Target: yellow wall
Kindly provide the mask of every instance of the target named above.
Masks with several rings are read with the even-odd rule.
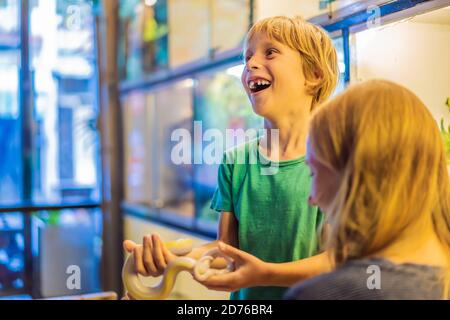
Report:
[[[392,24],[358,33],[352,37],[352,51],[354,55],[352,61],[353,73],[353,79],[357,82],[375,78],[382,78],[394,81],[404,85],[418,95],[429,109],[438,122],[442,117],[450,124],[450,117],[445,103],[450,94],[450,19],[447,24],[420,23],[411,21]]]

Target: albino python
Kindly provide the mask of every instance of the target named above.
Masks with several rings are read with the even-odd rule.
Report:
[[[188,271],[197,279],[202,281],[213,275],[231,272],[234,268],[232,259],[220,252],[218,248],[212,249],[208,251],[198,260],[188,257],[183,256],[192,251],[193,243],[192,239],[181,239],[173,241],[167,242],[165,244],[169,251],[179,256],[168,265],[159,284],[150,287],[143,284],[135,270],[133,254],[129,255],[124,264],[122,271],[122,275],[124,286],[127,291],[134,299],[143,300],[159,300],[166,299],[169,295],[175,283],[177,275],[182,271]],[[227,261],[227,266],[222,269],[214,269],[210,266],[212,261],[218,257],[222,257]]]

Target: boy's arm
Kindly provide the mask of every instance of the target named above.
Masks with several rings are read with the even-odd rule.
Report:
[[[219,248],[225,254],[231,257],[234,261],[236,269],[234,272],[228,273],[221,275],[214,275],[205,280],[197,280],[211,290],[226,291],[230,292],[245,288],[259,286],[268,286],[289,287],[299,282],[332,270],[332,266],[328,257],[328,252],[324,252],[315,256],[292,262],[284,263],[267,263],[250,254],[231,246],[220,243]]]
[[[238,234],[238,221],[233,212],[222,212],[220,216],[218,234],[218,240],[237,248],[239,247]]]
[[[266,268],[267,276],[265,277],[266,281],[263,281],[263,285],[272,286],[278,286],[289,287],[300,281],[303,281],[323,273],[332,271],[333,267],[328,252],[326,251],[311,257],[291,262],[283,263],[266,263]]]

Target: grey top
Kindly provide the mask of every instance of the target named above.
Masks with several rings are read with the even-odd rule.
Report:
[[[302,282],[289,290],[283,298],[288,299],[311,300],[412,300],[422,299],[431,300],[438,300],[443,298],[443,284],[441,280],[442,268],[415,264],[395,264],[387,260],[379,258],[367,258],[349,261],[336,270]]]

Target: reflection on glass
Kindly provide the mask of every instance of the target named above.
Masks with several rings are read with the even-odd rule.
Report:
[[[213,53],[235,48],[239,47],[245,36],[249,26],[250,16],[250,1],[246,0],[229,0],[225,1],[205,0],[188,1],[182,0],[173,0],[169,2],[169,28],[170,32],[169,37],[170,67],[176,67],[199,59],[206,58]]]
[[[196,97],[195,120],[201,121],[203,130],[205,132],[210,129],[219,130],[226,141],[226,129],[258,129],[263,127],[263,123],[262,118],[254,114],[250,103],[240,81],[243,65],[238,65],[218,72],[214,72],[203,75],[198,78],[198,85],[196,89]],[[211,164],[204,163],[200,165],[195,165],[194,185],[195,187],[196,207],[199,219],[206,221],[216,221],[218,217],[217,213],[213,211],[209,208],[211,197],[217,185],[217,174],[219,163]],[[242,142],[236,140],[224,142],[224,148],[230,147]],[[209,145],[204,143],[203,149]]]
[[[173,212],[179,215],[183,216],[194,217],[194,210],[192,186],[192,164],[177,164],[172,157],[172,150],[180,141],[172,141],[172,134],[181,130],[188,133],[192,137],[193,116],[192,97],[192,88],[194,83],[192,79],[186,79],[166,88],[156,91],[155,98],[156,114],[154,122],[152,122],[154,130],[152,136],[154,146],[152,170],[152,181],[157,187],[152,189],[152,193],[155,206],[162,208],[167,212]],[[187,143],[188,149],[191,141],[180,140]]]
[[[19,84],[19,76],[20,54],[18,49],[20,44],[19,25],[20,1],[12,0],[4,0],[0,2],[0,153],[2,157],[0,164],[0,205],[15,204],[21,200],[22,179],[21,154],[21,131],[18,88]]]
[[[228,0],[226,1],[213,1],[211,6],[212,8],[212,48],[216,51],[222,51],[239,47],[243,41],[248,30],[250,22],[250,0]],[[231,33],[230,30],[234,30]]]
[[[224,1],[208,0],[197,0],[193,1],[179,0],[120,0],[119,75],[122,80],[131,80],[143,78],[153,72],[171,67],[172,68],[197,60],[207,58],[215,53],[233,49],[240,46],[249,27],[250,15],[250,0],[228,0]]]
[[[120,20],[119,61],[119,75],[121,79],[136,79],[167,66],[168,62],[167,41],[168,30],[167,23],[167,0],[152,1],[146,0],[120,0],[120,10],[119,8]]]
[[[125,177],[126,181],[125,188],[125,197],[128,202],[137,204],[152,205],[151,178],[151,166],[153,154],[151,149],[152,147],[151,140],[152,116],[154,109],[154,95],[151,94],[147,95],[142,92],[133,92],[125,98],[123,105],[123,109],[125,140],[124,153],[125,151]]]
[[[0,45],[4,47],[15,47],[17,48],[20,43],[19,34],[19,27],[20,5],[20,1],[14,0],[2,0],[0,3]]]
[[[22,179],[21,150],[21,126],[18,89],[19,65],[20,60],[18,51],[0,51],[0,153],[2,158],[0,162],[0,205],[15,204],[21,200]]]
[[[23,215],[19,213],[9,213],[7,214],[0,214],[0,292],[5,291],[23,288],[24,286],[24,256]]]
[[[181,142],[186,143],[184,151],[190,154],[193,122],[192,93],[194,83],[192,79],[186,79],[175,83],[170,86],[157,89],[151,93],[137,92],[129,94],[123,101],[125,140],[125,168],[126,184],[125,189],[127,201],[134,204],[141,204],[160,209],[165,218],[170,219],[170,216],[175,216],[178,221],[183,216],[189,218],[194,217],[194,210],[192,186],[192,166],[189,162],[180,164],[172,158],[172,149]],[[172,139],[173,135],[181,130],[185,132],[190,136],[187,140]]]
[[[101,243],[102,226],[101,211],[96,209],[75,209],[73,210],[61,210],[40,212],[33,215],[33,254],[38,263],[38,276],[40,280],[40,293],[44,297],[75,295],[101,291],[100,279]],[[68,282],[68,277],[76,272],[80,275],[79,287],[75,280]]]
[[[169,4],[168,12],[169,20],[169,28],[170,32],[169,37],[169,65],[173,68],[202,58],[206,58],[211,47],[211,42],[209,33],[210,23],[209,11],[210,7],[210,0],[184,1],[186,0],[172,0]]]
[[[345,81],[346,68],[344,54],[344,44],[343,39],[344,38],[340,37],[339,38],[335,38],[333,39],[333,43],[336,49],[338,58],[338,64],[340,73],[339,76],[339,80],[333,95],[334,96],[344,91],[346,86]]]
[[[35,201],[86,200],[99,199],[98,158],[99,151],[96,124],[97,116],[94,41],[94,20],[92,2],[88,0],[72,1],[31,1],[31,19],[30,23],[31,43],[31,52],[35,106],[34,115],[36,134],[34,138],[34,184],[33,197]]]

